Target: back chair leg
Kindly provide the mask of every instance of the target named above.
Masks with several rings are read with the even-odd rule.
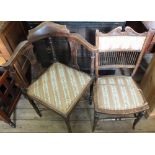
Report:
[[[99,119],[98,115],[96,111],[94,111],[94,119],[92,131],[93,133],[95,129],[98,121]]]
[[[67,118],[64,118],[67,128],[69,133],[72,133],[71,127],[69,119],[69,115]]]
[[[41,117],[42,115],[39,109],[32,99],[31,99],[28,97],[27,97],[30,103],[38,115]]]
[[[136,125],[140,120],[143,116],[144,116],[145,112],[141,112],[137,114],[139,115],[136,116],[136,118],[133,123],[133,128],[134,130]]]

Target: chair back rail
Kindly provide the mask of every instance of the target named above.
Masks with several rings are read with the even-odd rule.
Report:
[[[70,33],[66,26],[53,23],[54,22],[44,22],[35,28],[31,30],[30,30],[28,35],[27,40],[23,41],[20,43],[19,43],[10,59],[2,66],[10,70],[12,74],[17,80],[19,86],[24,88],[28,87],[29,83],[23,71],[23,65],[25,65],[25,63],[20,66],[20,69],[16,70],[16,62],[23,56],[27,58],[26,60],[28,60],[33,66],[36,62],[36,59],[34,54],[33,51],[33,43],[41,39],[48,38],[49,40],[50,46],[53,53],[53,56],[55,59],[56,62],[56,56],[54,49],[52,45],[52,37],[65,37],[68,41],[70,45],[71,53],[72,59],[71,57],[72,66],[78,68],[77,59],[77,53],[80,46],[84,46],[87,50],[91,52],[91,54],[94,55],[97,50],[97,47],[92,45],[83,38],[78,34],[74,33]],[[94,56],[90,58],[93,60],[91,64],[91,73],[94,73]]]
[[[97,77],[99,76],[99,70],[103,68],[103,69],[110,68],[108,69],[119,68],[132,68],[133,70],[132,75],[133,77],[135,73],[139,66],[143,56],[147,50],[150,43],[153,38],[154,32],[151,30],[147,31],[149,32],[139,33],[135,32],[132,28],[128,27],[125,27],[125,32],[124,30],[123,32],[121,27],[117,27],[108,33],[103,33],[98,30],[96,30],[96,45],[98,49],[98,52],[96,52],[95,72]]]

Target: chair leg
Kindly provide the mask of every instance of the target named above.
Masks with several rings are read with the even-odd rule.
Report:
[[[149,116],[148,110],[147,112],[146,110],[144,116],[146,120]]]
[[[4,122],[8,123],[11,127],[15,128],[16,127],[15,122],[14,124],[5,112],[4,112],[0,109],[1,118]]]
[[[29,102],[32,106],[38,115],[41,117],[42,115],[40,111],[37,106],[31,98],[28,98],[30,97],[26,94],[25,90],[22,90],[22,94],[23,94],[25,98],[27,98]]]
[[[93,82],[90,86],[90,90],[89,99],[89,104],[92,105],[92,100],[93,88]]]
[[[96,111],[94,111],[94,119],[92,131],[93,133],[95,129],[98,121],[99,119],[99,118]]]
[[[16,110],[15,108],[13,115],[13,120],[14,124],[13,122],[14,125],[12,125],[16,127]]]
[[[28,97],[27,97],[30,103],[38,115],[41,117],[42,115],[36,104],[35,104],[33,100]]]
[[[13,128],[16,128],[16,124],[11,121],[10,121],[9,125]]]
[[[137,114],[135,121],[134,119],[133,127],[131,128],[135,129],[136,124],[140,121],[140,119],[144,116],[145,112],[140,112],[139,114],[138,112],[138,116]]]
[[[69,133],[72,133],[71,127],[69,119],[69,117],[65,118],[64,119]]]

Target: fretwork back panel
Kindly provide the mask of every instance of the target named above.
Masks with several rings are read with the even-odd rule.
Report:
[[[108,51],[110,52],[105,52],[99,53],[99,66],[102,66],[102,68],[113,67],[113,68],[117,67],[124,68],[122,67],[134,68],[135,65],[137,61],[138,57],[140,53],[140,51],[116,51],[118,52]]]

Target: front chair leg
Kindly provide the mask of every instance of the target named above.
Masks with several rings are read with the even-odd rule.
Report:
[[[138,112],[138,116],[137,114],[135,121],[134,119],[133,128],[134,130],[136,125],[140,120],[143,116],[144,116],[145,112],[140,112],[139,114]]]
[[[9,124],[12,128],[16,128],[16,124],[12,122],[9,123]]]
[[[31,98],[30,99],[26,92],[26,90],[22,89],[22,93],[26,99],[27,98],[29,101],[29,102],[32,106],[38,115],[41,117],[42,115],[40,111],[37,106]]]
[[[38,115],[41,117],[42,115],[36,104],[35,104],[33,100],[28,97],[27,97],[30,103]]]
[[[93,82],[90,86],[90,90],[89,99],[89,104],[92,105],[92,100],[93,88]]]
[[[64,118],[67,128],[69,133],[72,133],[71,127],[69,119],[69,115],[67,118]]]
[[[95,129],[98,121],[99,119],[98,115],[96,111],[94,111],[94,119],[92,131],[93,133]]]

